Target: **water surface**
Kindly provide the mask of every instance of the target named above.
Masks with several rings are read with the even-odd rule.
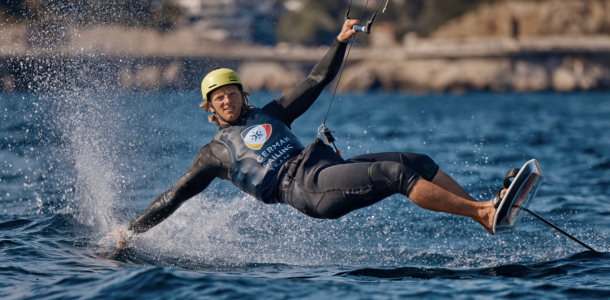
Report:
[[[151,298],[304,299],[493,298],[610,298],[609,216],[610,212],[610,106],[607,93],[563,94],[510,94],[472,93],[460,95],[415,95],[375,93],[340,95],[331,110],[327,126],[334,131],[345,158],[370,152],[403,151],[428,154],[478,200],[489,200],[500,186],[505,172],[536,157],[546,179],[530,208],[602,252],[590,252],[526,215],[514,235],[490,236],[475,222],[466,218],[422,210],[400,195],[336,220],[314,220],[285,205],[264,205],[234,188],[230,183],[217,180],[206,191],[190,200],[166,221],[136,239],[129,249],[110,259],[99,255],[115,251],[115,242],[104,233],[124,227],[187,170],[198,150],[212,138],[217,129],[199,108],[199,92],[157,94],[129,93],[0,94],[0,277],[0,297],[11,299],[34,298]],[[331,95],[323,94],[315,105],[292,126],[305,145],[313,140]],[[279,95],[255,92],[253,103],[260,107]]]

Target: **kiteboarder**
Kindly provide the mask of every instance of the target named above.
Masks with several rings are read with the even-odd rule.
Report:
[[[341,67],[348,40],[356,33],[353,27],[358,24],[357,20],[347,19],[340,33],[326,54],[316,65],[308,77],[300,83],[289,93],[271,101],[260,109],[251,105],[237,73],[229,69],[217,69],[206,75],[202,82],[203,103],[199,106],[211,114],[208,120],[218,125],[219,129],[212,141],[201,148],[188,171],[170,189],[163,193],[139,216],[132,221],[126,230],[117,230],[108,234],[118,237],[120,249],[126,246],[126,235],[143,233],[167,218],[189,199],[205,190],[215,178],[231,181],[236,186],[246,193],[267,204],[286,204],[313,218],[336,219],[353,211],[373,204],[394,194],[400,193],[424,209],[469,217],[480,223],[491,235],[495,210],[491,201],[477,202],[455,181],[440,169],[431,158],[423,154],[391,152],[360,155],[345,160],[319,138],[306,147],[291,131],[292,122],[307,111],[323,90],[335,77]],[[386,109],[381,102],[376,109]]]

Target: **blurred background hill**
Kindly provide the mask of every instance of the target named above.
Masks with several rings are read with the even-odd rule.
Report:
[[[284,42],[308,46],[330,44],[340,29],[349,0],[110,0],[106,1],[100,0],[0,0],[0,21],[4,24],[18,24],[46,29],[72,25],[87,27],[97,24],[119,26],[129,28],[151,28],[165,33],[181,27],[195,27],[212,40],[231,40],[269,45]],[[421,37],[457,38],[495,36],[575,35],[610,34],[610,1],[602,0],[429,0],[390,0],[388,12],[378,15],[378,22],[390,23],[394,30],[398,40],[411,31]],[[357,18],[362,11],[366,0],[354,0],[350,17]],[[363,19],[368,20],[381,0],[369,0]],[[359,35],[366,44],[366,35]]]
[[[321,44],[327,44],[333,40],[342,23],[349,1],[341,0],[289,0],[284,2],[285,12],[280,19],[277,34],[279,41],[312,45]],[[494,2],[494,0],[390,0],[386,12],[377,16],[376,24],[384,22],[392,26],[398,39],[409,32],[414,32],[423,37],[429,36],[440,26],[451,20],[479,7],[481,4]],[[350,18],[358,18],[367,1],[354,0],[350,14]],[[363,19],[368,21],[378,6],[380,1],[371,0],[368,4]],[[366,35],[357,36],[366,43]]]
[[[461,16],[450,20],[444,24],[434,33],[434,37],[453,38],[486,37],[523,37],[568,35],[575,36],[587,35],[610,34],[610,1],[600,0],[581,0],[565,1],[561,0],[541,1],[523,1],[512,0],[492,4],[484,3],[479,8]]]
[[[1,90],[29,89],[41,68],[33,74],[18,63],[28,59],[42,61],[50,56],[64,60],[70,57],[105,59],[112,67],[105,71],[116,74],[118,86],[129,89],[196,88],[202,74],[219,65],[239,69],[255,89],[279,90],[296,84],[322,55],[340,30],[350,0],[54,0],[0,0],[0,52],[6,63],[0,66]],[[552,90],[568,91],[610,88],[610,0],[390,0],[386,12],[377,16],[372,34],[357,34],[355,48],[348,65],[348,71],[340,88],[346,90],[388,89],[413,91],[482,89],[527,91]],[[363,23],[371,17],[381,0],[353,0],[350,18],[358,18],[367,3]]]
[[[50,28],[70,24],[82,26],[91,26],[96,24],[113,25],[131,28],[139,27],[156,29],[161,32],[167,32],[178,27],[194,26],[202,30],[211,30],[210,39],[229,39],[270,45],[280,41],[303,45],[325,45],[331,43],[341,26],[349,1],[345,0],[120,0],[90,0],[1,0],[0,5],[0,19],[4,23],[12,23],[43,28]],[[494,0],[390,0],[389,8],[385,14],[379,16],[382,22],[391,23],[396,29],[397,38],[408,32],[415,32],[421,36],[428,36],[441,25],[474,9],[483,4],[494,2]],[[366,0],[353,0],[351,18],[357,18],[364,7]],[[364,18],[368,19],[380,2],[379,0],[370,0]]]

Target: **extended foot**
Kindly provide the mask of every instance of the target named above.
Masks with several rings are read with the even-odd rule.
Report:
[[[488,232],[493,235],[493,225],[496,209],[493,204],[493,200],[489,200],[491,201],[484,202],[483,208],[482,206],[479,213],[480,215],[480,220],[477,220]],[[507,191],[505,188],[500,191],[500,199],[502,199]]]

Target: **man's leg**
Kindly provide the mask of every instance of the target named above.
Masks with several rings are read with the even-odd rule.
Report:
[[[448,175],[439,169],[437,174],[431,182],[444,189],[458,196],[466,199],[472,201],[477,201],[472,197],[454,180]]]
[[[311,173],[305,178],[296,178],[287,190],[287,197],[286,202],[298,210],[312,217],[334,219],[338,218],[352,211],[372,205],[398,192],[406,196],[419,177],[416,173],[398,162],[380,162],[350,163],[327,166],[316,173]]]
[[[348,159],[347,162],[365,162],[388,161],[393,161],[402,163],[414,171],[423,178],[456,195],[471,201],[476,201],[473,197],[466,192],[460,185],[447,174],[443,172],[433,160],[426,155],[414,153],[386,152],[384,153],[376,153],[361,155]]]
[[[393,194],[400,193],[408,197],[417,205],[425,209],[471,217],[482,225],[490,233],[495,209],[490,202],[475,202],[460,197],[434,184],[422,179],[419,175],[400,162],[388,161],[378,161],[371,163],[352,163],[329,166],[320,171],[317,175],[300,182],[293,183],[289,189],[288,204],[313,217],[322,218],[338,218],[350,212],[373,204]]]
[[[465,191],[456,181],[443,171],[439,169],[436,175],[431,182],[441,188],[457,196],[467,200],[478,202],[474,198]],[[493,234],[493,230],[488,223],[473,218],[487,230],[491,234]],[[502,198],[507,190],[502,190],[500,197]],[[492,223],[495,212],[495,208],[491,219]]]
[[[477,202],[460,197],[449,191],[425,180],[420,179],[413,187],[408,196],[413,203],[424,209],[469,217],[481,224],[490,234],[493,234],[492,226],[495,213],[495,209],[491,201],[483,202]]]
[[[472,201],[477,201],[472,197],[456,182],[450,176],[443,172],[439,169],[437,175],[431,182],[444,189],[458,196],[466,199]],[[503,198],[507,190],[506,189],[502,189],[500,194],[500,198]]]

